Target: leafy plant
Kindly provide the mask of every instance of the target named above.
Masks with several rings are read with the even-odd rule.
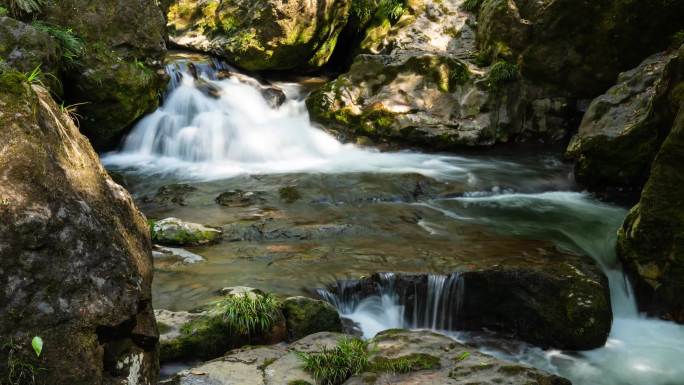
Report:
[[[510,82],[517,79],[518,73],[518,66],[514,64],[504,61],[499,61],[492,65],[489,71],[488,78],[489,83],[490,87],[495,88],[504,83]]]
[[[379,3],[377,14],[382,18],[388,19],[392,22],[396,22],[403,14],[405,10],[405,5],[403,0],[381,0],[380,5]]]
[[[59,41],[63,49],[63,58],[68,62],[74,62],[84,53],[84,44],[82,40],[75,35],[72,29],[70,29],[40,21],[34,21],[32,24],[34,28],[47,33]]]
[[[369,360],[368,343],[359,339],[342,338],[338,343],[336,347],[329,349],[324,347],[321,352],[315,353],[311,353],[297,352],[299,358],[303,361],[305,370],[311,373],[318,382],[323,385],[339,385],[351,376],[361,373],[369,367]]]
[[[27,82],[31,84],[42,84],[41,77],[42,79],[43,73],[41,67],[41,65],[37,65],[31,72],[24,73]]]
[[[484,0],[465,0],[461,6],[461,10],[462,9],[469,12],[478,12]]]
[[[12,14],[16,15],[20,13],[30,13],[39,12],[45,4],[47,0],[8,0],[9,4]]]
[[[247,294],[231,296],[224,299],[219,303],[219,308],[224,314],[226,322],[232,331],[246,335],[252,335],[259,332],[268,331],[274,326],[279,316],[280,308],[280,304],[278,300],[270,294],[260,295]]]
[[[32,340],[31,344],[37,357],[40,357],[41,354],[43,349],[43,341],[41,337],[37,336],[34,336]]]
[[[8,14],[8,10],[5,7],[1,6],[0,7],[0,17],[6,16]]]

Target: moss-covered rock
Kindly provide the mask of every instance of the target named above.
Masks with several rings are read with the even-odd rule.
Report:
[[[0,138],[3,144],[0,153],[0,253],[0,283],[5,289],[0,292],[0,339],[4,342],[0,352],[0,379],[8,379],[6,342],[11,341],[17,346],[12,354],[37,368],[37,383],[71,385],[155,383],[158,375],[157,356],[158,335],[151,309],[151,291],[152,271],[151,246],[147,224],[128,193],[109,178],[92,147],[67,115],[59,107],[44,88],[27,84],[21,74],[3,69],[0,74]],[[39,358],[31,349],[32,336],[42,336],[43,348]]]
[[[287,338],[285,320],[278,300],[271,296],[250,288],[230,288],[222,290],[226,296],[207,305],[195,313],[179,312],[157,311],[160,321],[165,325],[166,333],[160,333],[160,358],[162,362],[180,359],[204,359],[213,358],[221,355],[230,349],[249,344],[274,344]]]
[[[213,243],[220,241],[222,233],[221,230],[204,226],[196,223],[186,222],[176,218],[168,218],[151,223],[151,232],[153,242],[163,245],[172,246],[195,246]]]
[[[282,304],[282,308],[287,324],[288,336],[290,340],[296,340],[318,332],[342,332],[342,324],[337,310],[327,302],[299,296],[285,299]]]
[[[620,75],[618,83],[591,103],[581,123],[578,134],[574,137],[568,147],[567,156],[576,160],[575,175],[578,182],[593,191],[617,191],[637,193],[641,190],[649,175],[651,163],[672,125],[676,111],[675,106],[669,102],[670,96],[679,82],[684,76],[684,46],[682,49],[653,55],[634,69]]]
[[[157,106],[161,92],[165,88],[166,77],[160,69],[165,51],[165,20],[156,0],[61,0],[47,2],[39,17],[47,23],[71,30],[75,36],[84,42],[85,49],[80,58],[74,61],[64,73],[65,98],[68,104],[78,104],[81,128],[99,150],[110,149],[118,144],[119,140],[136,120]]]
[[[639,204],[630,211],[619,234],[618,253],[635,285],[640,306],[650,313],[684,323],[684,299],[681,295],[684,291],[684,167],[684,99],[679,99],[679,111],[672,128],[659,151],[652,166],[649,179],[644,188]]]
[[[61,66],[61,57],[62,53],[59,43],[48,34],[20,21],[7,17],[0,16],[0,61],[22,73],[29,73],[39,67],[44,75],[41,80],[59,93],[58,83],[53,80],[59,77]]]
[[[670,36],[684,27],[684,22],[680,16],[684,13],[684,2],[664,0],[643,1],[639,0],[578,1],[574,0],[540,0],[536,1],[518,0],[484,0],[479,17],[478,38],[480,50],[491,60],[497,56],[515,58],[520,62],[523,76],[534,81],[551,84],[580,97],[593,97],[613,84],[619,73],[635,66],[645,57],[666,48],[670,41]]]
[[[336,46],[338,37],[346,23],[351,5],[351,0],[337,1],[304,1],[260,0],[256,1],[238,0],[221,1],[215,0],[179,0],[171,5],[168,15],[171,40],[178,45],[222,56],[238,66],[250,70],[281,70],[318,68],[327,63]]]

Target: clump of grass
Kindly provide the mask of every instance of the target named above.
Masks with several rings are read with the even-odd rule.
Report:
[[[9,6],[12,14],[17,15],[23,13],[32,13],[39,12],[45,4],[47,0],[8,0]]]
[[[42,31],[54,37],[61,45],[63,49],[63,58],[68,62],[73,63],[84,53],[84,42],[74,34],[73,30],[59,26],[39,21],[34,21],[32,24],[34,28]]]
[[[20,346],[11,339],[1,346],[7,355],[6,368],[6,378],[0,378],[0,385],[34,385],[38,384],[38,377],[40,372],[45,369],[40,368],[22,356]]]
[[[469,12],[478,12],[484,0],[467,0],[461,5],[461,9],[462,9]]]
[[[299,358],[303,361],[305,370],[312,374],[316,381],[323,385],[339,385],[351,376],[361,373],[369,367],[369,360],[368,343],[362,340],[358,339],[343,338],[338,342],[337,346],[331,349],[325,348],[320,352],[316,353],[311,353],[297,352]]]
[[[371,19],[375,11],[375,6],[376,0],[355,0],[352,2],[350,14],[356,19],[359,27],[366,25]]]
[[[224,315],[225,321],[232,331],[244,335],[253,335],[257,333],[271,330],[279,317],[280,308],[280,304],[278,300],[270,294],[260,295],[255,295],[250,293],[246,293],[242,295],[234,295],[220,301],[218,308]]]
[[[513,81],[517,79],[518,73],[518,66],[516,65],[502,60],[497,62],[493,64],[489,71],[488,77],[488,81],[491,88],[495,88],[505,83]]]
[[[397,21],[403,14],[405,10],[404,0],[381,0],[381,1],[378,7],[377,15],[382,18],[385,18],[389,20],[393,23]]]

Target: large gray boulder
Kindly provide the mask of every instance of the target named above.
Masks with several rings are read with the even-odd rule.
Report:
[[[29,85],[16,73],[0,69],[0,140],[3,144],[0,154],[0,285],[4,288],[0,293],[0,338],[4,344],[0,352],[0,378],[21,381],[19,376],[27,376],[31,367],[36,371],[39,383],[58,385],[125,384],[155,384],[158,375],[157,356],[158,335],[151,304],[152,259],[149,232],[145,218],[136,208],[129,194],[109,178],[88,141],[42,87]],[[44,343],[40,358],[31,350],[32,336],[40,336]],[[10,354],[15,365],[11,377],[7,363]]]

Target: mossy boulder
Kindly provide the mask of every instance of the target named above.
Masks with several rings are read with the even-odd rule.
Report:
[[[619,192],[637,196],[649,176],[651,164],[663,141],[668,134],[676,113],[676,107],[669,101],[675,88],[684,77],[684,47],[678,50],[656,54],[648,58],[637,67],[620,75],[617,84],[593,101],[584,116],[578,132],[572,140],[567,149],[567,157],[576,160],[575,174],[577,181],[583,186],[595,191]]]
[[[220,356],[230,349],[246,345],[271,344],[286,340],[286,325],[279,301],[267,294],[252,288],[236,287],[223,289],[224,297],[210,303],[194,312],[179,312],[157,311],[157,315],[163,326],[160,330],[160,360],[164,362],[181,359],[207,359]]]
[[[336,47],[338,36],[346,24],[351,5],[351,0],[334,1],[232,0],[227,1],[211,0],[178,0],[171,5],[168,13],[170,38],[177,45],[221,56],[238,66],[250,70],[271,70],[314,69],[325,65]]]
[[[52,77],[59,77],[61,67],[62,53],[59,43],[48,34],[30,25],[14,19],[0,16],[0,61],[22,73],[29,73],[39,67],[44,74],[51,74],[43,76],[43,81],[57,92],[61,91]]]
[[[578,1],[574,0],[484,0],[479,16],[478,39],[480,51],[491,60],[497,57],[509,57],[520,62],[522,75],[533,81],[550,84],[567,91],[578,97],[594,97],[614,83],[619,73],[635,66],[645,57],[666,48],[673,34],[684,28],[684,23],[680,15],[684,14],[684,3],[679,1],[661,0],[644,1],[638,0]]]
[[[85,48],[81,56],[73,62],[63,76],[66,104],[79,104],[80,126],[98,150],[110,149],[118,145],[120,139],[137,119],[157,106],[166,82],[166,76],[161,68],[163,57],[166,51],[165,42],[165,20],[156,0],[61,0],[47,2],[40,16],[43,21],[72,31],[75,36],[84,42]]]
[[[144,217],[136,208],[130,195],[110,179],[88,141],[43,87],[27,84],[22,74],[0,68],[0,138],[3,144],[0,153],[0,258],[0,283],[4,289],[0,294],[0,339],[4,342],[0,352],[0,379],[9,379],[7,363],[9,351],[6,342],[14,341],[13,357],[37,368],[37,383],[69,385],[156,383],[158,372],[157,359],[158,335],[151,309],[152,258],[148,227]],[[31,348],[32,336],[42,336],[43,348],[39,358]]]
[[[618,254],[634,284],[641,308],[651,314],[684,323],[684,249],[684,167],[684,97],[679,102],[679,111],[669,134],[660,148],[651,168],[650,176],[642,192],[639,203],[630,211],[619,234],[618,245]],[[680,83],[678,87],[684,87],[684,83]]]
[[[324,331],[331,332],[342,332],[342,325],[339,314],[335,308],[326,302],[305,297],[298,296],[285,299],[282,304],[282,308],[286,321],[289,340],[297,340],[311,334]]]
[[[151,223],[151,232],[153,242],[163,245],[172,246],[195,246],[219,242],[221,238],[222,231],[218,229],[207,227],[198,223],[185,222],[177,218],[168,218]]]

